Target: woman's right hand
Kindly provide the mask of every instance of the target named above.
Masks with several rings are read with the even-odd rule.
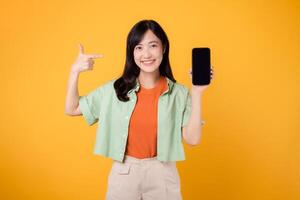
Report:
[[[93,68],[94,60],[92,59],[101,58],[104,56],[101,54],[84,54],[84,49],[82,45],[80,43],[79,45],[79,53],[77,58],[75,62],[73,63],[72,68],[72,72],[79,73],[84,72],[82,71],[92,70]]]

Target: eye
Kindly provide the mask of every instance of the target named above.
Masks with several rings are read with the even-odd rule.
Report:
[[[158,47],[156,46],[158,45],[155,44],[151,45],[151,47]]]
[[[140,46],[136,46],[135,49],[137,50],[141,50],[143,48]]]

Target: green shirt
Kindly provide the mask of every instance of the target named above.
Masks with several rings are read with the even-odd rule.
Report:
[[[89,126],[97,122],[98,122],[96,137],[96,141],[94,149],[95,154],[101,155],[123,162],[127,141],[129,124],[132,113],[136,104],[137,98],[136,92],[140,89],[140,85],[138,81],[136,86],[128,92],[130,100],[126,102],[120,101],[117,96],[113,86],[114,80],[110,80],[101,86],[93,90],[88,95],[80,96],[79,99],[79,106],[85,120],[86,120]],[[166,77],[168,85],[168,89],[160,95],[158,102],[158,113],[157,136],[157,159],[161,161],[174,161],[185,160],[185,156],[182,141],[182,127],[187,125],[191,112],[191,97],[188,88],[185,86],[174,82]]]

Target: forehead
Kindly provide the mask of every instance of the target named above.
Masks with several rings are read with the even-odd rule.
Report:
[[[140,44],[156,43],[160,43],[161,42],[159,38],[150,30],[147,30],[143,36],[143,37],[139,43]]]

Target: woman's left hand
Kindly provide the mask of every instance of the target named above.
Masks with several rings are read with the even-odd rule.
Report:
[[[193,85],[192,83],[192,90],[196,91],[197,92],[202,92],[210,85]],[[210,74],[211,76],[210,77],[212,81],[213,77],[213,66],[211,69],[211,74]],[[192,82],[192,68],[190,68],[190,78]]]

